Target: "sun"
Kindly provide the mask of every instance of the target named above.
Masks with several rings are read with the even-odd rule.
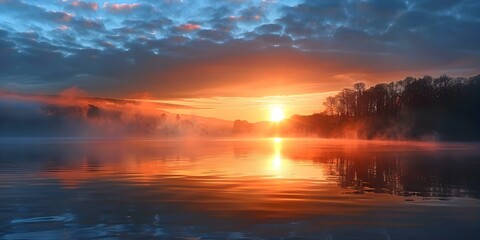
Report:
[[[271,116],[270,120],[273,122],[279,122],[285,119],[283,108],[278,106],[276,106],[271,108]]]

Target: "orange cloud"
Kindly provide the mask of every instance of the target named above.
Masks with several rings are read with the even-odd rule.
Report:
[[[80,1],[74,1],[70,4],[74,7],[86,9],[92,10],[94,11],[98,10],[99,7],[97,3],[86,2]]]
[[[63,31],[65,31],[70,29],[71,28],[65,25],[61,25],[56,29]]]
[[[71,21],[74,16],[73,14],[69,13],[62,13],[62,16],[61,21],[67,22]]]
[[[61,96],[69,98],[73,98],[87,96],[87,95],[86,91],[83,90],[75,86],[74,86],[61,91],[59,94]]]
[[[196,24],[192,24],[188,23],[186,24],[184,24],[178,27],[179,30],[185,31],[189,32],[187,31],[193,31],[197,30],[201,28],[201,25]]]
[[[118,13],[125,12],[129,12],[134,9],[140,6],[140,4],[139,3],[125,4],[111,4],[107,2],[105,3],[104,3],[103,7],[111,12]]]
[[[231,21],[257,21],[261,19],[262,17],[260,15],[246,16],[234,16],[232,15],[227,18]]]

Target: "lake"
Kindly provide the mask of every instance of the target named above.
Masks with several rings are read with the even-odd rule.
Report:
[[[188,139],[161,140],[15,139],[0,141],[0,239],[247,239],[478,239],[480,232],[480,144],[435,143],[266,138],[262,139]]]

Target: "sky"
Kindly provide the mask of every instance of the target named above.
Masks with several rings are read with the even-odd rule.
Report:
[[[268,110],[276,106],[283,107],[287,116],[294,114],[309,114],[322,111],[324,98],[358,82],[363,82],[370,86],[375,83],[401,80],[408,76],[420,77],[427,74],[432,75],[472,76],[478,74],[480,69],[480,2],[476,0],[328,0],[309,1],[301,0],[282,1],[278,0],[121,0],[99,1],[41,0],[0,0],[0,90],[22,93],[55,94],[71,89],[77,89],[89,96],[159,101],[191,106],[178,112],[233,120],[244,119],[251,121],[268,120]]]

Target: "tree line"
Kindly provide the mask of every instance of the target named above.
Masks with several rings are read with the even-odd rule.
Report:
[[[328,97],[324,103],[325,109],[323,113],[306,116],[293,116],[288,122],[294,127],[285,132],[297,132],[314,133],[323,137],[356,137],[370,139],[374,138],[397,139],[426,139],[447,140],[480,140],[480,75],[468,78],[459,77],[455,78],[444,75],[437,78],[426,76],[419,78],[408,77],[401,81],[377,84],[369,88],[363,83],[355,83],[352,88],[344,89],[334,96]]]

